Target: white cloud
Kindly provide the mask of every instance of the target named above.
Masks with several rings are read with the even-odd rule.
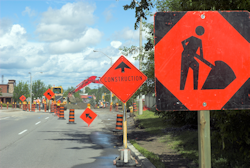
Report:
[[[42,64],[46,58],[43,56],[44,50],[43,44],[41,43],[32,43],[27,41],[26,36],[26,31],[23,27],[18,24],[13,24],[10,29],[3,34],[0,35],[0,50],[1,54],[0,61],[0,65],[1,69],[26,69],[35,66],[40,66],[41,62]],[[3,31],[0,27],[0,32],[4,32]]]
[[[97,29],[89,28],[85,33],[85,34],[80,37],[80,38],[72,40],[63,40],[49,44],[49,50],[50,50],[52,54],[73,53],[82,51],[85,47],[89,46],[94,45],[100,42],[102,35],[102,33]]]
[[[113,17],[112,12],[112,8],[116,7],[115,6],[115,4],[111,4],[108,8],[107,7],[103,13],[105,17],[106,22],[109,22]]]
[[[47,11],[42,14],[42,16],[41,21],[37,27],[36,32],[41,40],[44,41],[53,41],[66,40],[64,39],[71,40],[77,38],[83,33],[86,32],[87,25],[90,25],[94,23],[95,19],[93,13],[95,9],[95,5],[88,4],[87,2],[83,2],[79,1],[79,2],[72,3],[68,3],[64,5],[63,5],[61,9],[52,9],[50,6]]]
[[[118,41],[112,41],[111,44],[111,46],[115,48],[119,48],[122,44],[122,42]]]
[[[27,14],[30,16],[28,17],[32,17],[36,15],[34,10],[31,10],[30,7],[25,7],[25,9],[22,13],[23,17],[24,16]]]
[[[129,41],[133,40],[131,41],[135,40],[137,41],[138,40],[139,42],[139,29],[135,30],[130,29],[129,27],[125,27],[124,29],[120,31],[116,31],[113,35],[114,39],[119,40],[131,40]],[[142,31],[142,39],[145,40],[146,40],[146,31]]]

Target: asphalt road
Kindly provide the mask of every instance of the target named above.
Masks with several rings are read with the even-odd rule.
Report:
[[[0,167],[3,168],[76,168],[80,167],[89,168],[107,168],[117,167],[113,165],[113,161],[119,154],[117,146],[115,146],[117,140],[110,132],[104,122],[108,122],[106,124],[110,124],[110,128],[115,127],[116,112],[110,112],[100,109],[92,109],[98,115],[89,127],[84,121],[79,118],[84,110],[75,110],[75,124],[68,124],[69,114],[69,109],[65,113],[65,120],[58,120],[58,117],[51,113],[37,112],[24,112],[20,110],[10,110],[0,110]]]

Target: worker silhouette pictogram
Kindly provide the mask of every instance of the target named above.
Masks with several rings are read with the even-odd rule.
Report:
[[[194,90],[197,90],[198,88],[198,84],[199,68],[199,64],[195,59],[194,57],[201,57],[198,59],[203,59],[203,53],[202,44],[202,40],[193,36],[192,36],[187,39],[181,42],[184,49],[182,53],[181,66],[181,73],[180,86],[180,90],[184,90],[188,73],[190,67],[193,71],[193,86]],[[195,32],[196,30],[196,34],[200,36],[204,34],[204,28],[201,26],[197,26]],[[200,55],[197,54],[197,50],[200,49]]]

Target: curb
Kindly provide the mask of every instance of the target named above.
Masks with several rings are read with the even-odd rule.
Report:
[[[127,143],[128,147],[130,150],[133,157],[138,161],[141,166],[141,168],[156,168],[151,162],[136,149],[129,141]]]

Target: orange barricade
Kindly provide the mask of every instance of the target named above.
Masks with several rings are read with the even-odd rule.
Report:
[[[7,108],[8,110],[9,103],[7,101]]]
[[[54,111],[54,106],[52,102],[50,105],[50,112],[53,113]]]
[[[69,122],[66,124],[77,124],[73,121],[75,121],[74,118],[74,109],[70,109],[69,114]]]
[[[56,104],[53,104],[53,107],[54,111],[53,109],[54,115],[56,115],[57,109],[57,108]]]
[[[59,118],[57,119],[64,120],[65,120],[64,115],[64,107],[62,105],[60,108]]]
[[[46,112],[47,108],[47,104],[45,102],[44,107],[44,112]]]
[[[117,114],[116,128],[116,130],[122,130],[123,122],[123,115],[121,114]]]
[[[133,112],[137,112],[137,110],[136,103],[133,103]]]
[[[35,112],[35,104],[32,104],[32,111]]]
[[[60,109],[60,106],[56,106],[57,111],[56,109],[56,114],[59,118]]]
[[[14,101],[12,104],[12,110],[14,107]]]

